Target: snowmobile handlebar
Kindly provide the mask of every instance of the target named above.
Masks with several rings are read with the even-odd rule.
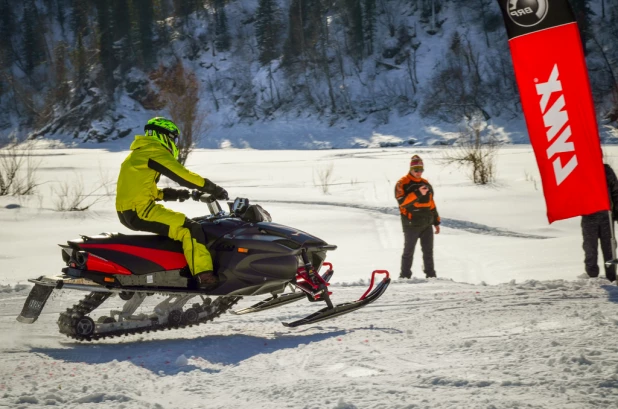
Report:
[[[216,200],[213,195],[208,195],[203,192],[202,192],[195,190],[191,192],[191,196],[194,200],[199,201],[205,203],[211,203],[216,201]]]
[[[207,204],[209,211],[212,216],[215,216],[223,214],[223,210],[214,196],[215,195],[209,195],[199,191],[195,190],[191,192],[192,198],[197,201]]]

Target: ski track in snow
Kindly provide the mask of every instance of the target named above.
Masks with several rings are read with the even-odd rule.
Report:
[[[14,321],[28,291],[0,292],[0,301],[6,314],[0,317],[0,333],[13,333],[12,338],[1,343],[3,360],[0,385],[0,407],[31,408],[58,406],[65,408],[102,407],[143,408],[177,408],[180,404],[167,396],[170,391],[182,392],[182,408],[202,408],[207,401],[210,408],[388,408],[582,408],[615,407],[618,396],[618,348],[614,341],[618,322],[610,309],[618,300],[618,289],[599,279],[570,281],[537,281],[489,286],[465,284],[443,279],[431,280],[416,279],[393,282],[383,297],[360,311],[307,327],[287,330],[279,321],[298,318],[321,307],[303,301],[276,309],[240,316],[226,314],[211,323],[188,329],[89,343],[71,341],[57,334],[56,316],[65,307],[78,301],[82,293],[57,292],[38,322],[28,327]],[[332,286],[335,302],[357,298],[364,289],[359,285]],[[238,309],[256,301],[256,297],[246,297]]]
[[[548,239],[553,237],[530,234],[519,233],[505,229],[493,227],[477,223],[467,221],[445,218],[441,218],[441,226],[464,231],[475,234],[531,239]],[[349,203],[341,203],[317,201],[297,201],[275,200],[263,200],[255,199],[256,202],[265,203],[292,204],[344,207],[382,213],[385,214],[399,216],[399,209],[392,207],[386,207],[362,205]]]

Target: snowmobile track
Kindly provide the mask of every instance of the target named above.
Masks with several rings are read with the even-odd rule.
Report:
[[[136,328],[121,328],[117,330],[101,333],[93,333],[89,335],[81,335],[76,333],[76,327],[81,320],[101,305],[112,293],[107,293],[91,292],[71,308],[60,314],[58,321],[58,325],[60,333],[64,334],[68,337],[80,341],[97,341],[103,339],[147,333],[165,330],[181,329],[207,323],[208,321],[212,321],[220,316],[240,301],[243,297],[218,297],[215,301],[210,304],[205,306],[204,310],[209,312],[208,314],[197,321],[189,323],[177,322],[179,323],[158,324],[154,320],[151,326]]]

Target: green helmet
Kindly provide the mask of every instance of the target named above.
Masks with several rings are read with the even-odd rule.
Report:
[[[177,146],[179,142],[180,134],[178,127],[170,120],[163,117],[154,117],[148,121],[144,128],[145,134],[160,142],[173,155],[175,159],[178,159],[178,155],[179,151]]]

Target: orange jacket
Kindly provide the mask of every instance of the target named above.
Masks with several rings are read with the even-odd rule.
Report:
[[[440,225],[440,218],[433,198],[434,192],[432,187],[427,180],[420,178],[415,178],[409,173],[397,182],[395,189],[395,197],[398,202],[400,211],[402,218],[409,220],[410,224],[421,225]],[[421,195],[419,188],[425,186],[429,189],[425,195]]]

